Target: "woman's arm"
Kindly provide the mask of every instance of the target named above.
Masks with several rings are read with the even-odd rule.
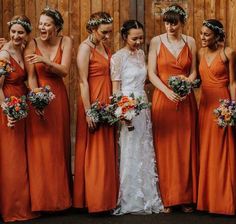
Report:
[[[197,55],[196,46],[195,40],[191,37],[188,37],[188,44],[191,50],[192,56],[192,63],[190,73],[188,79],[191,83],[192,82],[196,79],[197,75],[196,64],[196,59]]]
[[[28,84],[30,89],[33,89],[38,87],[37,78],[35,69],[34,64],[33,64],[28,61],[26,56],[35,53],[35,44],[33,40],[31,40],[29,44],[26,47],[24,51],[24,59],[25,67],[27,72],[28,80]]]
[[[32,53],[26,54],[27,62],[34,64],[37,63],[43,63],[47,66],[47,70],[50,72],[55,74],[61,77],[65,77],[68,75],[71,63],[72,53],[72,41],[70,37],[66,36],[64,36],[62,42],[62,47],[63,51],[61,63],[59,64],[52,61],[50,59],[43,56]]]
[[[88,125],[89,128],[91,129],[95,129],[96,127],[96,125],[91,118],[91,117],[88,116],[86,112],[90,109],[91,105],[90,98],[89,86],[88,79],[89,66],[90,54],[90,47],[87,45],[83,43],[82,43],[79,48],[77,56],[77,65],[79,73],[79,84],[80,88],[81,96],[83,103],[84,109],[86,114],[86,118]]]
[[[151,41],[150,44],[148,58],[148,76],[151,83],[157,88],[165,94],[167,98],[174,102],[178,102],[180,99],[180,97],[176,94],[163,83],[157,75],[156,72],[157,63],[156,65],[157,51],[159,45],[160,47],[160,40],[158,37],[154,37]]]
[[[236,100],[236,76],[235,65],[236,55],[235,50],[234,52],[231,48],[227,47],[226,49],[225,47],[225,53],[229,61],[229,75],[230,83],[229,85],[231,98],[232,100]]]

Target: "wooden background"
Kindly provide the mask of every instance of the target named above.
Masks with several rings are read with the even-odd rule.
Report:
[[[145,41],[144,48],[147,53],[150,39],[154,36],[164,32],[164,27],[161,21],[161,9],[173,3],[178,3],[186,10],[189,16],[185,29],[185,33],[192,36],[196,39],[198,48],[200,45],[199,33],[203,19],[210,18],[218,18],[224,25],[227,37],[227,44],[236,50],[236,0],[0,0],[0,37],[4,37],[8,38],[8,30],[7,23],[13,15],[20,14],[26,14],[31,20],[33,27],[32,37],[37,36],[37,23],[41,11],[44,7],[48,6],[57,8],[62,14],[65,22],[63,32],[64,35],[68,35],[74,40],[73,61],[70,74],[65,79],[70,101],[72,140],[74,144],[74,137],[76,121],[76,100],[78,92],[78,87],[77,80],[78,76],[76,68],[75,59],[78,46],[81,41],[86,38],[87,34],[85,25],[91,13],[103,10],[109,12],[114,18],[112,43],[112,50],[114,51],[120,48],[122,44],[119,33],[120,28],[123,22],[128,19],[137,19],[145,25]]]

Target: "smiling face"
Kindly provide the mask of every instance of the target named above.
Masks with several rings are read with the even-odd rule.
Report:
[[[214,45],[215,45],[216,41],[215,35],[213,31],[207,27],[206,26],[202,26],[201,30],[200,35],[202,46],[203,47],[210,47]]]
[[[127,48],[132,51],[136,50],[140,48],[144,41],[144,33],[142,28],[136,28],[138,29],[133,28],[128,31],[128,34],[126,40],[125,38],[126,46]]]
[[[100,24],[97,29],[95,29],[91,32],[93,33],[95,37],[98,42],[103,41],[105,41],[109,39],[112,33],[112,24]]]
[[[54,20],[50,17],[45,15],[41,15],[40,17],[39,24],[38,28],[40,32],[40,37],[42,41],[43,39],[43,41],[51,39],[53,37],[57,36],[57,27],[55,25]]]
[[[10,38],[13,44],[13,45],[17,46],[21,46],[24,42],[26,40],[27,34],[26,30],[25,29],[22,25],[18,24],[15,24],[11,26],[10,31]]]

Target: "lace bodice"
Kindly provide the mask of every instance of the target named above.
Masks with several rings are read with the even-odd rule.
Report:
[[[140,49],[134,52],[132,52],[124,48],[122,48],[122,49],[118,51],[112,56],[111,61],[111,77],[112,81],[121,81],[121,90],[123,94],[128,95],[132,92],[136,95],[144,95],[144,83],[146,78],[147,72],[145,61],[145,56],[143,50]]]

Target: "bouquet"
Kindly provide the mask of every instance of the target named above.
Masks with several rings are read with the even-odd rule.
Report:
[[[5,76],[9,75],[9,73],[13,71],[13,67],[12,69],[10,62],[6,61],[8,60],[0,59],[0,78],[3,74]]]
[[[220,99],[219,102],[220,102],[220,106],[213,111],[214,114],[217,119],[216,118],[217,123],[220,127],[233,126],[235,126],[236,124],[236,102],[226,99]]]
[[[198,79],[197,79],[192,82],[187,81],[186,79],[179,76],[171,76],[168,80],[168,84],[171,89],[177,94],[181,97],[183,97],[191,93],[192,89],[194,88],[198,88],[200,84],[200,80]]]
[[[33,89],[28,95],[28,100],[32,103],[30,104],[38,110],[43,111],[46,106],[55,98],[55,96],[52,92],[50,86],[46,85],[45,87],[41,87]]]
[[[20,98],[13,96],[10,97],[5,99],[1,106],[3,110],[4,113],[8,116],[14,120],[18,121],[19,120],[24,118],[27,117],[28,113],[28,106],[26,102],[26,96],[22,95]]]
[[[130,131],[134,130],[134,126],[132,124],[132,119],[139,114],[141,110],[148,108],[150,105],[150,103],[145,102],[144,98],[142,96],[138,97],[135,97],[133,93],[129,95],[131,96],[118,95],[114,95],[110,97],[111,101],[111,103],[107,105],[103,108],[101,112],[103,121],[108,123],[108,124],[112,125],[119,121],[120,121],[124,120],[128,127],[129,132]]]
[[[90,117],[94,123],[96,123],[103,122],[102,113],[101,114],[102,105],[100,101],[96,100],[93,104],[92,102],[90,109],[89,108],[86,112],[86,115]]]

